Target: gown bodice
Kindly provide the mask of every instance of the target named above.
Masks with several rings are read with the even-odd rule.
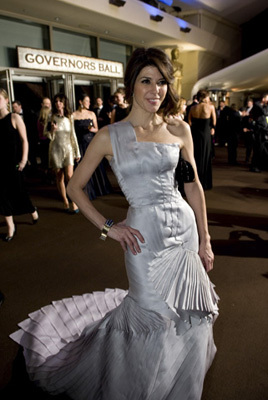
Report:
[[[83,137],[85,135],[89,135],[93,139],[94,133],[89,131],[90,127],[93,126],[93,120],[89,118],[86,119],[78,119],[74,120],[75,129],[78,140],[79,142]]]
[[[150,249],[156,252],[170,246],[177,245],[180,241],[194,251],[198,251],[198,238],[193,211],[180,194],[175,178],[175,169],[178,163],[180,149],[177,143],[170,144],[151,142],[138,142],[134,128],[129,122],[120,122],[109,126],[114,155],[111,161],[111,166],[114,172],[130,206],[127,215],[129,224],[133,224],[146,237],[146,242]]]
[[[109,126],[114,154],[111,165],[129,204],[133,207],[140,207],[155,204],[164,204],[178,201],[181,196],[177,189],[175,181],[175,169],[177,165],[180,151],[179,144],[175,143],[170,144],[151,142],[138,142],[136,137],[135,130],[129,122],[122,122]]]

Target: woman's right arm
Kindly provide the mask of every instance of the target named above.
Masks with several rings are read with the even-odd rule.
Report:
[[[111,158],[113,154],[108,127],[105,127],[99,131],[92,140],[82,160],[76,169],[67,187],[67,192],[69,196],[78,206],[81,211],[88,220],[101,230],[103,227],[107,219],[95,208],[83,189],[104,157]],[[140,252],[140,248],[138,244],[137,238],[143,242],[144,240],[140,232],[135,229],[128,226],[121,222],[113,225],[109,231],[108,236],[112,238],[120,243],[124,251],[129,247],[133,254]]]
[[[15,128],[18,131],[22,145],[22,157],[20,162],[19,163],[18,170],[21,171],[24,169],[27,163],[28,159],[28,151],[29,147],[28,142],[26,128],[25,124],[23,120],[18,114],[12,113],[12,123]]]

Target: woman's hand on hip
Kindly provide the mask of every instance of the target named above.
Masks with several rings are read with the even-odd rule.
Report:
[[[138,240],[143,243],[145,242],[143,237],[139,231],[138,230],[126,225],[125,220],[121,222],[113,225],[112,227],[109,231],[108,236],[115,240],[119,242],[124,251],[125,251],[129,248],[132,253],[132,254],[137,255],[136,254],[141,252],[141,251]]]

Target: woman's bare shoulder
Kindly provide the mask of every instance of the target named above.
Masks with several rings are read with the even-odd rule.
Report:
[[[104,145],[105,144],[109,144],[111,143],[109,130],[108,126],[105,126],[99,130],[98,131],[95,135],[94,137],[94,141]]]
[[[13,126],[17,127],[17,125],[23,125],[23,120],[19,114],[15,113],[11,113],[11,119]]]
[[[175,117],[171,117],[166,121],[167,123],[167,129],[174,135],[178,137],[183,137],[181,136],[187,135],[190,130],[189,124],[179,118]]]

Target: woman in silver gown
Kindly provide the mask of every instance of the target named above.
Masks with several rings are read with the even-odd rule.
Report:
[[[54,96],[52,103],[52,113],[51,120],[46,126],[43,134],[50,139],[49,150],[49,166],[55,172],[57,188],[62,198],[64,211],[72,213],[77,213],[79,210],[75,203],[71,201],[71,209],[69,200],[67,196],[65,182],[70,180],[73,174],[74,162],[80,160],[80,153],[74,126],[74,121],[69,106],[68,98],[63,93],[59,93]]]
[[[96,292],[58,301],[31,314],[29,318],[20,324],[20,330],[10,336],[22,345],[30,378],[43,388],[54,394],[64,392],[72,399],[91,400],[200,400],[205,374],[212,362],[216,351],[212,332],[213,322],[218,313],[217,296],[207,274],[213,267],[213,257],[208,230],[204,194],[196,172],[190,128],[184,121],[163,119],[163,115],[173,114],[178,99],[172,86],[172,66],[170,60],[162,50],[151,48],[135,50],[127,66],[125,78],[127,98],[131,103],[131,111],[126,119],[102,129],[96,134],[68,186],[68,194],[78,205],[84,216],[101,230],[101,239],[110,238],[120,243],[125,253],[125,261],[129,282],[129,291],[108,289],[104,292]],[[98,212],[85,194],[83,188],[104,155],[108,159],[130,205],[126,218],[123,222],[113,223]],[[175,181],[175,171],[180,153],[191,164],[195,174],[195,180],[184,185],[188,203],[182,198]]]

